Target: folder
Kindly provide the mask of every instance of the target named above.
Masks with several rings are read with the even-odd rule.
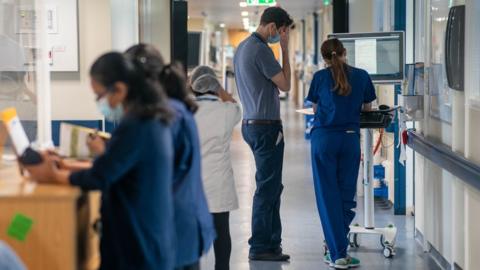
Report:
[[[87,145],[87,141],[89,137],[94,134],[108,141],[111,137],[110,133],[103,132],[99,132],[93,129],[87,128],[82,126],[65,123],[61,123],[60,128],[60,138],[59,151],[60,155],[70,158],[81,159],[89,159],[93,157],[93,155],[90,151]]]

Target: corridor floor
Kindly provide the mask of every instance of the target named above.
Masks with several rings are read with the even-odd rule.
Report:
[[[309,143],[303,136],[304,126],[302,116],[296,113],[293,105],[282,101],[282,118],[284,122],[285,140],[286,144],[283,177],[284,188],[281,211],[283,228],[283,247],[285,252],[292,256],[290,263],[259,262],[248,262],[248,239],[250,235],[250,227],[252,198],[255,190],[255,166],[252,154],[241,137],[240,126],[235,131],[232,146],[232,158],[238,195],[240,202],[240,209],[231,213],[231,231],[233,247],[231,261],[231,270],[320,270],[329,268],[323,261],[323,236],[319,218],[315,204],[310,164]],[[440,269],[437,265],[428,255],[423,253],[422,247],[414,239],[414,222],[413,217],[393,216],[393,210],[376,210],[375,224],[382,226],[393,223],[398,227],[399,233],[397,240],[396,256],[392,259],[387,259],[383,257],[379,238],[375,236],[364,236],[360,238],[361,248],[350,250],[350,254],[359,258],[362,263],[361,269],[375,270],[380,269],[398,270],[429,269]],[[214,257],[212,251],[202,261],[202,270],[214,270]],[[363,198],[358,198],[357,219],[353,222],[362,224],[362,204]]]

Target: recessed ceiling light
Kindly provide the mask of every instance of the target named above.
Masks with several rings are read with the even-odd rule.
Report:
[[[220,23],[219,26],[221,28],[225,28],[226,24],[225,26],[225,23]]]
[[[245,2],[239,2],[239,6],[243,8],[246,7],[247,7],[247,3]]]
[[[245,17],[249,15],[249,12],[247,11],[242,11],[241,14],[244,18]]]

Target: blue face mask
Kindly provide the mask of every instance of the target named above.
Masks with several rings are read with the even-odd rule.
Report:
[[[273,44],[278,43],[280,40],[280,35],[281,34],[277,33],[273,36],[269,36],[267,40],[268,43]]]
[[[119,122],[122,118],[124,114],[124,112],[122,104],[117,105],[115,108],[111,108],[111,107],[106,96],[103,97],[97,101],[97,106],[102,115],[106,118],[106,120],[113,122]]]

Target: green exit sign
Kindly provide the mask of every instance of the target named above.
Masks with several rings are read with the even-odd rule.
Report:
[[[276,5],[276,0],[248,0],[246,1],[248,6],[271,6]]]

